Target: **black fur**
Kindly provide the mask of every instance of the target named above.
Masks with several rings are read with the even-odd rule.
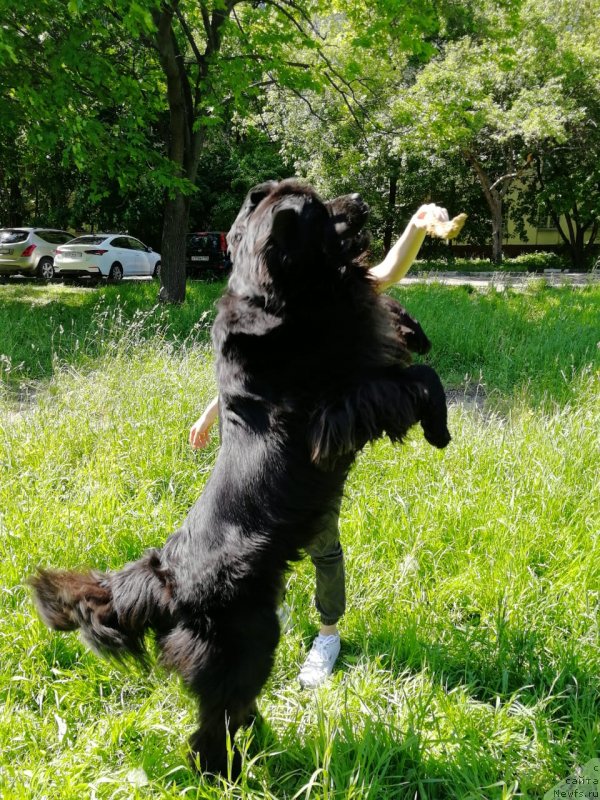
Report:
[[[220,399],[221,444],[215,467],[199,500],[161,550],[153,550],[118,572],[105,574],[40,571],[31,581],[42,619],[58,631],[80,628],[86,641],[100,653],[143,655],[145,632],[154,631],[163,664],[178,671],[199,700],[200,724],[190,743],[203,771],[226,772],[226,733],[232,736],[252,715],[257,697],[269,675],[280,632],[276,612],[288,566],[319,531],[319,519],[338,504],[349,469],[359,448],[384,434],[400,442],[410,427],[420,421],[428,440],[438,448],[448,444],[445,395],[436,373],[428,366],[410,366],[410,335],[421,328],[392,301],[378,296],[366,271],[350,258],[360,246],[365,207],[357,195],[324,204],[310,188],[293,181],[263,184],[250,192],[229,234],[233,271],[213,328]],[[238,772],[241,761],[236,753],[232,772]]]

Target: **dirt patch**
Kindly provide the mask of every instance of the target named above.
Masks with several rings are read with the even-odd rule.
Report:
[[[486,393],[483,386],[478,385],[470,387],[462,387],[458,389],[446,389],[446,395],[448,406],[461,406],[469,411],[477,411],[483,414],[486,404]]]
[[[7,406],[3,409],[0,406],[0,416],[10,424],[22,419],[26,414],[35,408],[37,400],[37,387],[30,385],[24,385],[18,391],[7,393],[4,398]]]

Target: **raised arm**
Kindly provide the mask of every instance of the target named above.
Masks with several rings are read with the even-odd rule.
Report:
[[[406,274],[416,258],[427,233],[438,235],[436,231],[449,222],[448,211],[434,204],[427,204],[420,207],[411,219],[404,232],[385,257],[383,261],[370,269],[370,274],[378,281],[378,289],[382,291],[401,280]]]

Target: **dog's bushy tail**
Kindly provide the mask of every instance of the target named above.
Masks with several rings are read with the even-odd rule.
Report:
[[[152,550],[145,554],[140,560],[127,565],[117,573],[79,572],[41,569],[28,581],[34,592],[35,603],[42,619],[50,628],[62,631],[81,629],[82,639],[99,654],[120,657],[130,654],[143,660],[145,656],[144,636],[148,628],[164,624],[168,611],[170,592],[167,570],[162,567],[160,551]]]

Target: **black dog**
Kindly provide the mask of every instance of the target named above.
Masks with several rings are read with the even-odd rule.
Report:
[[[445,395],[436,373],[427,366],[409,366],[410,356],[390,311],[390,302],[378,296],[365,269],[351,261],[365,216],[359,197],[344,197],[346,220],[335,201],[327,207],[310,188],[293,181],[263,184],[250,192],[229,234],[233,271],[213,328],[220,398],[221,445],[215,468],[202,494],[182,525],[159,550],[152,550],[117,573],[41,571],[31,580],[42,619],[55,630],[81,629],[84,640],[102,654],[143,656],[145,632],[153,631],[164,664],[177,670],[200,703],[200,726],[190,739],[202,770],[224,773],[227,769],[226,738],[252,717],[257,696],[269,676],[280,632],[276,612],[288,566],[319,531],[321,517],[337,504],[354,457],[364,444],[385,434],[400,442],[410,427],[420,421],[428,441],[440,448],[448,444]],[[234,754],[233,774],[240,769],[240,754]]]

